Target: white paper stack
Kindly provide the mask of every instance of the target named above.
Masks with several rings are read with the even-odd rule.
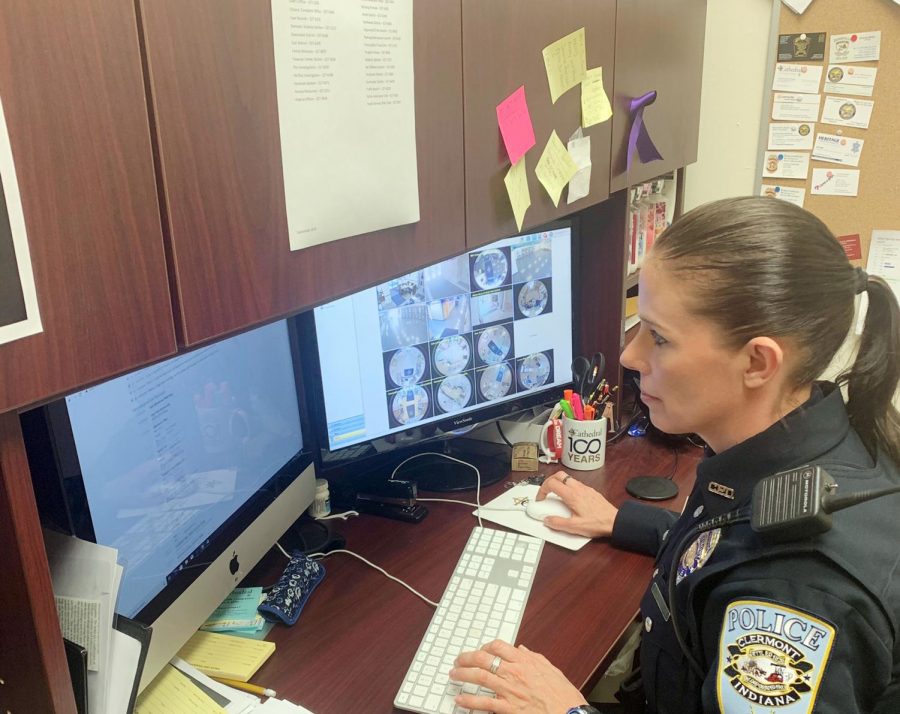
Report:
[[[110,668],[114,611],[123,569],[117,562],[117,550],[50,531],[44,530],[45,543],[63,636],[88,650],[88,701],[90,714],[107,714],[107,695],[110,683]]]

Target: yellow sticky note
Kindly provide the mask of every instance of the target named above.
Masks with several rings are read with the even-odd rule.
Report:
[[[559,201],[562,190],[578,170],[578,167],[559,138],[554,129],[547,143],[535,170],[535,174],[547,191],[553,201],[554,205],[558,206]]]
[[[170,665],[166,665],[162,671],[144,691],[137,698],[134,710],[135,714],[171,714],[175,712],[182,714],[227,714],[225,710],[195,685],[183,674]]]
[[[517,229],[521,231],[525,214],[531,203],[530,193],[527,180],[526,165],[526,160],[524,156],[508,170],[504,180],[516,221]]]
[[[271,642],[252,640],[224,634],[198,631],[185,644],[177,655],[208,676],[226,678],[246,683],[275,650],[275,644]]]
[[[603,67],[596,67],[586,72],[585,77],[582,82],[582,126],[586,128],[609,120],[612,115],[612,107],[603,85]]]
[[[551,98],[553,103],[564,93],[581,82],[585,78],[586,72],[585,45],[585,32],[583,27],[549,45],[543,49],[543,56],[550,89]]]

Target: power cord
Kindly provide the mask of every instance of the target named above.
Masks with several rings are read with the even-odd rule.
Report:
[[[436,456],[455,462],[468,467],[474,470],[476,475],[476,496],[477,508],[481,508],[480,498],[481,482],[481,477],[480,472],[477,467],[472,464],[442,453],[436,452],[423,452],[409,457],[398,464],[388,480],[393,481],[398,470],[406,463],[417,458],[429,455]],[[483,528],[483,523],[480,514],[477,516],[479,526]],[[416,499],[419,500],[441,500],[439,499]]]
[[[502,427],[499,420],[495,421],[498,433],[507,446],[512,448],[513,446],[512,442],[508,439],[503,431]]]
[[[339,519],[345,521],[354,516],[358,517],[360,513],[354,510],[349,510],[344,512],[317,517],[313,520],[320,521]]]
[[[360,560],[384,575],[389,579],[396,582],[436,609],[439,603],[428,598],[403,581],[390,574],[384,569],[368,560],[364,557],[352,551],[344,549],[335,549],[325,553],[316,553],[308,554],[309,558],[318,560],[336,553],[347,554]],[[474,465],[451,456],[435,452],[425,452],[411,456],[401,462],[394,470],[388,480],[394,481],[397,472],[405,463],[419,457],[427,455],[435,455],[461,464],[470,467],[475,471],[477,480],[476,495],[476,504],[450,499],[417,499],[424,501],[460,503],[464,505],[475,506],[480,510],[482,507],[480,503],[481,476],[479,470]],[[346,521],[347,517],[360,515],[355,510],[316,519],[318,521],[339,518]],[[276,545],[283,555],[290,560],[292,556],[281,546],[280,542],[276,542]],[[483,523],[479,512],[478,517],[479,526],[483,527]],[[494,509],[498,510],[514,510],[512,509]]]

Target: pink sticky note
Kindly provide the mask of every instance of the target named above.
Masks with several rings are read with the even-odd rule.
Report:
[[[511,163],[515,165],[528,149],[535,145],[535,139],[533,127],[526,100],[524,86],[521,86],[496,107],[499,128]]]

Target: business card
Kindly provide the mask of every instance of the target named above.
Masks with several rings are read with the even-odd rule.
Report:
[[[873,93],[877,69],[869,67],[856,67],[848,65],[830,65],[827,70],[824,91],[830,93],[836,93],[848,95],[871,97]]]
[[[770,122],[768,137],[768,150],[812,150],[814,136],[812,131],[813,125],[809,123],[780,123]]]
[[[848,63],[879,60],[880,56],[881,31],[854,33],[835,35],[831,36],[829,63]]]
[[[777,61],[782,62],[809,61],[819,61],[824,60],[827,34],[822,32],[814,33],[784,34],[779,35]]]
[[[809,171],[810,155],[805,152],[766,152],[763,169],[763,177],[806,179]]]
[[[820,133],[816,137],[812,155],[813,160],[823,161],[850,166],[858,167],[864,143],[863,139]]]
[[[814,65],[783,63],[777,63],[773,81],[772,89],[776,91],[794,92],[815,94],[819,92],[819,88],[823,72],[823,67]]]
[[[772,119],[783,121],[806,122],[817,122],[821,105],[821,94],[779,93],[775,92],[773,99]]]
[[[761,190],[760,195],[790,202],[802,208],[804,204],[805,194],[805,189],[776,185],[763,185]]]
[[[861,242],[859,234],[849,234],[851,235],[839,236],[836,238],[842,246],[849,260],[861,260],[862,258]]]
[[[858,195],[858,188],[860,171],[855,169],[813,169],[811,195],[820,195],[854,197]]]
[[[826,96],[821,119],[823,123],[864,129],[868,128],[875,102],[871,100],[843,97]]]

